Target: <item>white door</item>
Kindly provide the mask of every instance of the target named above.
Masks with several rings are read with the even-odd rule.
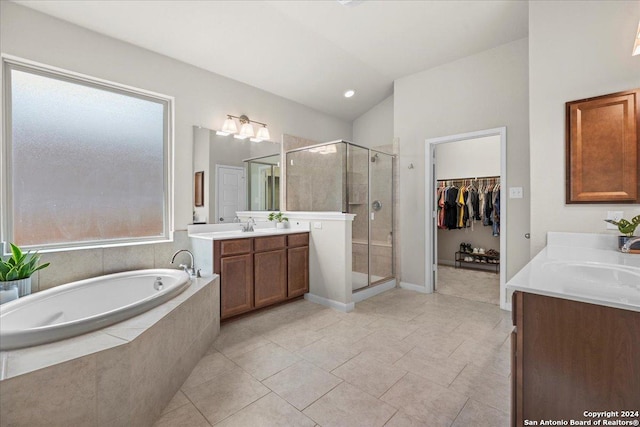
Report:
[[[242,211],[246,210],[246,196],[245,171],[243,167],[216,165],[217,175],[216,174],[217,186],[217,211],[216,215],[218,223],[233,222],[237,211]]]

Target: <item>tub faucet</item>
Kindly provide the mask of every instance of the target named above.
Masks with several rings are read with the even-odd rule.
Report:
[[[640,242],[640,236],[636,237],[633,237],[628,240],[627,241],[621,248],[621,252],[625,253],[629,253],[631,249],[632,246],[636,243]]]
[[[171,264],[173,264],[177,255],[183,252],[186,252],[190,257],[191,264],[192,265],[188,266],[185,264],[180,264],[179,267],[183,269],[186,272],[192,277],[196,276],[196,273],[194,263],[194,257],[192,253],[188,250],[184,249],[180,250],[179,250],[173,254],[173,256],[171,260]]]

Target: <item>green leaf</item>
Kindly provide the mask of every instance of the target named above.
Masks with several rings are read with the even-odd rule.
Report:
[[[31,251],[24,252],[17,246],[10,242],[11,250],[11,256],[5,260],[0,259],[0,280],[4,281],[8,281],[24,279],[30,277],[34,272],[42,269],[50,265],[49,262],[38,266],[41,257],[37,251],[32,253]]]
[[[11,281],[20,279],[18,269],[15,267],[14,267],[7,273],[6,277],[6,281]]]
[[[12,255],[12,258],[14,262],[13,265],[18,265],[22,263],[28,254],[24,254],[19,247],[15,245],[12,243],[10,243]]]
[[[33,270],[32,273],[36,271],[40,270],[49,266],[51,264],[47,262],[48,263],[42,264],[40,265]]]

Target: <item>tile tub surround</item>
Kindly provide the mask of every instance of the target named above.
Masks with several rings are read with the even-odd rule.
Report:
[[[50,262],[51,266],[32,274],[32,290],[35,292],[68,283],[93,277],[130,270],[157,268],[177,268],[177,264],[170,264],[172,254],[181,249],[191,249],[191,242],[185,229],[173,232],[173,242],[168,242],[104,248],[78,249],[78,250],[47,252],[42,253],[41,262]],[[178,260],[178,264],[187,260],[186,255],[182,255]]]
[[[103,426],[124,425],[147,426],[152,425],[219,333],[219,277],[197,279],[181,294],[166,303],[138,316],[89,334],[49,344],[0,353],[4,377],[0,383],[0,425],[22,426],[47,425],[84,425]]]
[[[356,304],[352,312],[344,313],[303,300],[255,313],[223,323],[219,336],[163,413],[155,427],[214,426],[367,426],[477,426],[505,427],[509,425],[510,344],[508,338],[511,328],[510,314],[493,305],[440,294],[424,294],[402,289],[393,289]]]

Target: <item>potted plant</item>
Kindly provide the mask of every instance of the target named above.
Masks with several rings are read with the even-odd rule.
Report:
[[[640,224],[640,214],[631,219],[631,221],[624,219],[617,221],[609,219],[605,219],[606,222],[616,225],[618,229],[623,235],[618,237],[618,244],[620,249],[627,241],[633,237],[636,229]]]
[[[281,212],[271,212],[268,217],[269,222],[270,221],[275,221],[276,223],[276,228],[280,229],[285,228],[286,228],[286,226],[285,222],[288,222],[288,218],[284,216],[285,215]]]
[[[6,287],[17,286],[18,290],[19,296],[29,295],[31,292],[31,275],[37,271],[47,267],[50,263],[39,264],[40,256],[37,252],[33,253],[29,252],[25,253],[17,246],[10,242],[11,252],[11,256],[6,259],[0,259],[0,287],[4,288]]]

